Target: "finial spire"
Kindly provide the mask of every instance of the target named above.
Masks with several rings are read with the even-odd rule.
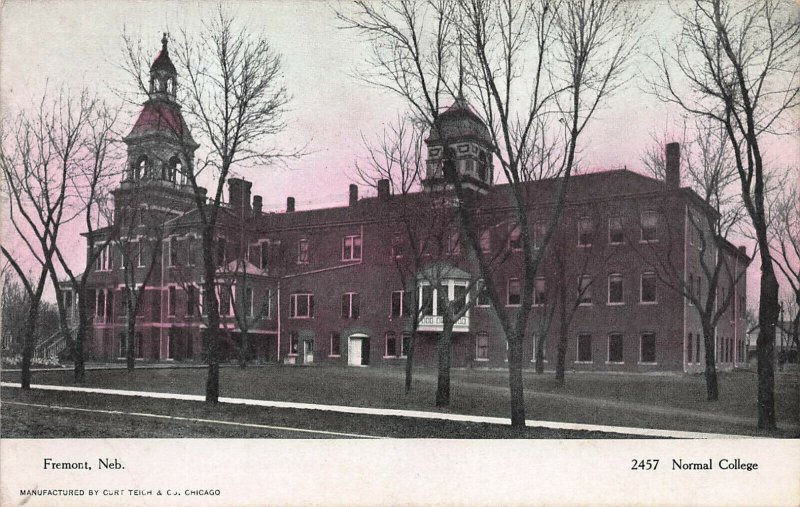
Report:
[[[459,31],[459,75],[458,94],[458,98],[463,98],[463,49],[462,36]]]
[[[161,40],[162,46],[162,51],[167,51],[168,38],[168,34],[167,32],[163,32],[163,36]]]

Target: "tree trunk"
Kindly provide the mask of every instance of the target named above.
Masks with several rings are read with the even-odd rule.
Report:
[[[125,353],[126,359],[126,366],[128,371],[133,371],[135,366],[135,356],[134,352],[135,342],[135,313],[129,307],[126,312],[128,312],[126,326],[126,349]]]
[[[779,300],[778,296],[779,288],[771,263],[766,265],[762,261],[762,270],[759,309],[759,333],[757,339],[758,376],[758,429],[773,430],[777,428],[774,402],[774,352],[776,329],[779,310]]]
[[[705,362],[705,370],[704,375],[706,384],[707,396],[707,401],[714,401],[718,400],[719,393],[718,388],[718,382],[716,370],[715,345],[715,340],[713,328],[704,327],[704,340]]]
[[[563,386],[565,382],[565,359],[566,355],[569,325],[567,320],[566,311],[562,310],[559,325],[559,337],[557,351],[557,355],[555,375],[555,379],[560,386]]]
[[[208,369],[205,398],[206,403],[218,403],[219,393],[219,322],[218,305],[215,288],[216,264],[213,245],[213,227],[207,225],[203,230],[203,236],[202,240],[203,246],[204,278],[204,305],[207,310],[207,318],[208,324],[203,340]]]
[[[248,361],[247,357],[248,347],[248,334],[246,330],[242,330],[240,333],[240,337],[239,360],[238,362],[241,369],[246,369]]]
[[[522,372],[522,341],[520,333],[508,336],[509,385],[510,389],[511,415],[511,423],[512,427],[521,428],[525,426],[525,413]]]
[[[445,407],[449,406],[450,398],[450,376],[451,354],[452,329],[453,325],[448,319],[444,317],[443,330],[439,337],[437,344],[438,368],[438,373],[436,397],[436,407]]]
[[[412,378],[413,364],[414,352],[416,337],[416,331],[412,331],[409,338],[409,342],[408,349],[406,352],[405,377],[405,392],[407,395],[410,391],[412,386]],[[401,339],[402,341],[402,334]]]
[[[84,341],[89,325],[89,317],[87,309],[88,301],[86,295],[87,290],[84,288],[79,291],[78,320],[78,327],[76,333],[74,344],[74,383],[83,383],[85,380],[85,368],[84,345]]]
[[[542,335],[544,336],[540,336],[536,344],[535,363],[535,370],[536,374],[543,374],[544,370],[544,343],[546,343],[547,336]]]

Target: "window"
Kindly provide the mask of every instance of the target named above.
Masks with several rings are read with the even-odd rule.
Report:
[[[613,217],[609,219],[609,244],[622,244],[624,241],[624,235],[622,219],[619,217]]]
[[[263,242],[260,245],[260,268],[266,271],[269,266],[269,243]]]
[[[458,255],[460,252],[460,240],[458,232],[454,231],[449,233],[447,240],[446,253],[449,255]]]
[[[194,242],[189,238],[186,242],[186,266],[194,266],[196,263],[195,250],[195,246]]]
[[[342,257],[343,261],[361,260],[362,256],[362,238],[359,236],[346,236],[343,238]]]
[[[546,278],[536,278],[534,286],[534,305],[543,305],[547,304],[547,289]]]
[[[411,343],[411,335],[408,333],[403,333],[401,343],[401,351],[400,353],[401,357],[406,357],[410,349]]]
[[[161,314],[161,291],[157,290],[151,290],[151,317],[153,321],[159,321]]]
[[[355,319],[359,318],[360,308],[360,298],[358,293],[346,293],[342,295],[342,312],[341,317],[347,319]]]
[[[113,269],[113,256],[110,245],[105,245],[99,252],[96,258],[95,271],[109,271]]]
[[[300,239],[298,242],[298,251],[297,264],[309,264],[309,247],[307,239]]]
[[[263,319],[271,319],[272,317],[273,297],[271,289],[266,289],[264,294],[264,298],[262,304],[261,314]]]
[[[218,291],[219,293],[219,314],[225,316],[230,315],[231,303],[231,288],[224,286],[220,286]]]
[[[476,336],[476,351],[475,356],[477,361],[488,361],[489,357],[488,350],[489,352],[488,341],[488,334],[484,333],[478,333]]]
[[[654,364],[656,361],[656,349],[655,334],[651,333],[645,333],[641,335],[640,362]]]
[[[178,266],[178,241],[174,238],[170,238],[168,243],[169,257],[169,267]]]
[[[216,244],[216,255],[217,265],[222,265],[225,263],[226,255],[226,238],[218,238]]]
[[[329,357],[340,357],[341,347],[341,339],[340,334],[332,332],[330,335]]]
[[[623,354],[623,338],[621,334],[617,333],[613,333],[608,335],[608,363],[624,363]]]
[[[456,315],[462,312],[465,308],[468,301],[467,287],[456,283],[453,287],[453,299],[452,303],[453,307],[453,313]]]
[[[614,273],[609,275],[608,280],[608,304],[623,304],[624,300],[623,279],[621,274]]]
[[[641,303],[657,303],[656,273],[648,272],[641,275]]]
[[[189,316],[195,316],[195,309],[199,304],[197,287],[191,285],[186,288],[186,302],[187,300],[186,315]]]
[[[646,242],[657,241],[657,217],[656,212],[648,211],[642,213],[640,218],[641,232],[641,241]]]
[[[170,286],[168,289],[168,316],[176,316],[177,296],[177,288],[174,286]]]
[[[405,291],[401,290],[402,291],[393,291],[391,295],[391,317],[400,317],[406,315],[405,296]]]
[[[701,362],[701,335],[697,333],[696,337],[695,346],[695,352],[696,362],[699,363]]]
[[[520,235],[520,230],[518,225],[514,224],[511,229],[509,233],[509,237],[508,246],[511,251],[521,251],[522,247]]]
[[[541,222],[536,222],[534,225],[534,248],[537,249],[541,248],[543,245],[544,237],[546,233],[546,227],[545,223]]]
[[[491,230],[487,228],[482,230],[480,237],[480,241],[481,251],[486,254],[491,253]]]
[[[298,352],[299,337],[297,332],[291,332],[289,335],[289,351],[288,356],[297,356]]]
[[[246,317],[253,317],[254,313],[253,308],[253,289],[250,287],[246,287],[245,289],[243,305],[244,307]]]
[[[144,241],[140,240],[141,241],[137,241],[136,250],[137,267],[141,268],[144,267],[144,263],[145,259],[144,258],[145,250],[144,245]]]
[[[508,280],[508,284],[507,305],[512,306],[517,306],[521,304],[521,292],[520,280],[517,278],[512,278]]]
[[[577,341],[577,362],[586,363],[592,362],[592,340],[590,334],[579,334]]]
[[[313,305],[314,299],[313,294],[290,294],[290,318],[313,318]]]
[[[592,242],[593,230],[593,223],[589,217],[581,217],[578,222],[578,245],[584,247],[591,246]]]
[[[592,294],[592,277],[588,275],[584,275],[579,278],[578,300],[580,305],[590,305],[593,303]]]
[[[395,332],[387,332],[385,336],[385,348],[384,357],[397,357],[398,355],[397,338]]]
[[[404,247],[403,235],[398,232],[393,234],[391,249],[391,256],[394,258],[403,258],[405,248]]]
[[[429,316],[433,315],[433,288],[429,285],[423,285],[421,288],[421,296],[420,301],[421,303],[422,315]]]
[[[694,343],[694,339],[695,339],[692,333],[688,333],[688,363],[691,364],[695,362],[696,360],[694,356],[695,347]]]
[[[477,291],[476,306],[483,307],[487,307],[491,305],[491,302],[485,285],[482,281],[477,284]]]

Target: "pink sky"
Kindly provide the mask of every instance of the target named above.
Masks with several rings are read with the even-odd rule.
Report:
[[[404,108],[402,100],[384,91],[369,87],[354,77],[368,47],[351,32],[339,29],[330,3],[318,1],[253,1],[225,4],[250,29],[264,31],[283,58],[286,84],[293,98],[287,118],[290,126],[277,142],[284,146],[299,146],[310,139],[310,154],[285,166],[243,170],[240,175],[253,181],[253,193],[263,195],[265,209],[282,209],[288,195],[296,197],[298,209],[345,204],[354,160],[363,155],[361,132],[371,139]],[[75,90],[86,85],[105,95],[109,87],[124,87],[126,78],[115,62],[120,61],[122,28],[142,40],[154,57],[160,47],[161,32],[180,28],[194,29],[216,6],[210,2],[119,1],[115,2],[89,1],[28,2],[10,0],[3,4],[0,46],[0,99],[5,111],[40,97],[49,78],[51,89],[63,84]],[[645,85],[637,77],[600,109],[582,142],[582,160],[591,168],[641,168],[640,156],[650,142],[650,132],[663,132],[669,119],[677,116],[641,89]],[[665,38],[676,29],[667,11],[661,3],[651,2],[656,12],[646,30],[652,37]],[[784,165],[798,163],[800,144],[797,138],[786,138],[774,144],[773,156]],[[757,298],[756,284],[758,272],[757,261],[748,278],[751,305]],[[83,244],[77,230],[70,231],[76,253],[83,254]],[[642,74],[654,71],[643,57],[633,63]]]

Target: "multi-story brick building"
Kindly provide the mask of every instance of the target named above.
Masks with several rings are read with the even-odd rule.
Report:
[[[453,326],[453,365],[503,367],[507,348],[495,311],[475,290],[476,271],[467,247],[459,241],[452,200],[441,170],[444,154],[454,157],[457,174],[469,195],[483,253],[496,260],[492,279],[510,313],[519,309],[520,254],[509,185],[494,183],[490,136],[483,122],[460,97],[441,117],[428,139],[428,165],[421,192],[391,196],[387,180],[378,184],[378,196],[359,199],[357,186],[349,185],[349,206],[298,211],[291,196],[283,213],[264,213],[261,196],[251,196],[251,183],[234,177],[228,181],[229,197],[220,216],[215,247],[223,328],[229,357],[246,329],[249,357],[261,361],[379,366],[404,363],[409,325],[408,290],[416,290],[422,313],[415,349],[415,363],[434,363],[436,338],[442,327],[441,304],[462,297],[472,306]],[[543,318],[551,316],[544,360],[553,365],[560,312],[551,310],[559,299],[571,304],[566,360],[567,368],[618,371],[703,371],[698,313],[666,280],[670,276],[684,283],[700,279],[699,254],[691,213],[712,213],[692,190],[680,187],[679,146],[669,147],[666,182],[623,170],[574,175],[570,181],[565,210],[539,271],[529,334],[525,336],[525,359],[531,362]],[[139,249],[134,268],[137,284],[149,275],[136,325],[136,357],[163,360],[200,359],[203,327],[199,222],[192,188],[185,184],[197,144],[193,141],[174,96],[178,78],[165,46],[151,68],[151,93],[131,133],[125,139],[129,153],[127,174],[115,193],[115,224],[96,232],[99,240],[121,231],[120,225],[135,212],[141,215],[125,237]],[[96,290],[94,332],[89,346],[94,356],[111,359],[121,356],[125,337],[122,262],[117,244],[112,242],[97,264],[91,283]],[[712,255],[726,255],[733,267],[722,283],[724,291],[733,291],[730,315],[717,325],[717,360],[723,368],[744,361],[744,309],[748,256],[725,241]],[[552,209],[559,179],[528,182],[522,190],[528,202],[535,243]],[[450,297],[440,297],[426,272],[438,269],[437,283]],[[152,237],[151,223],[159,223],[160,242]],[[146,259],[156,259],[152,271]],[[559,287],[567,295],[557,299]]]

